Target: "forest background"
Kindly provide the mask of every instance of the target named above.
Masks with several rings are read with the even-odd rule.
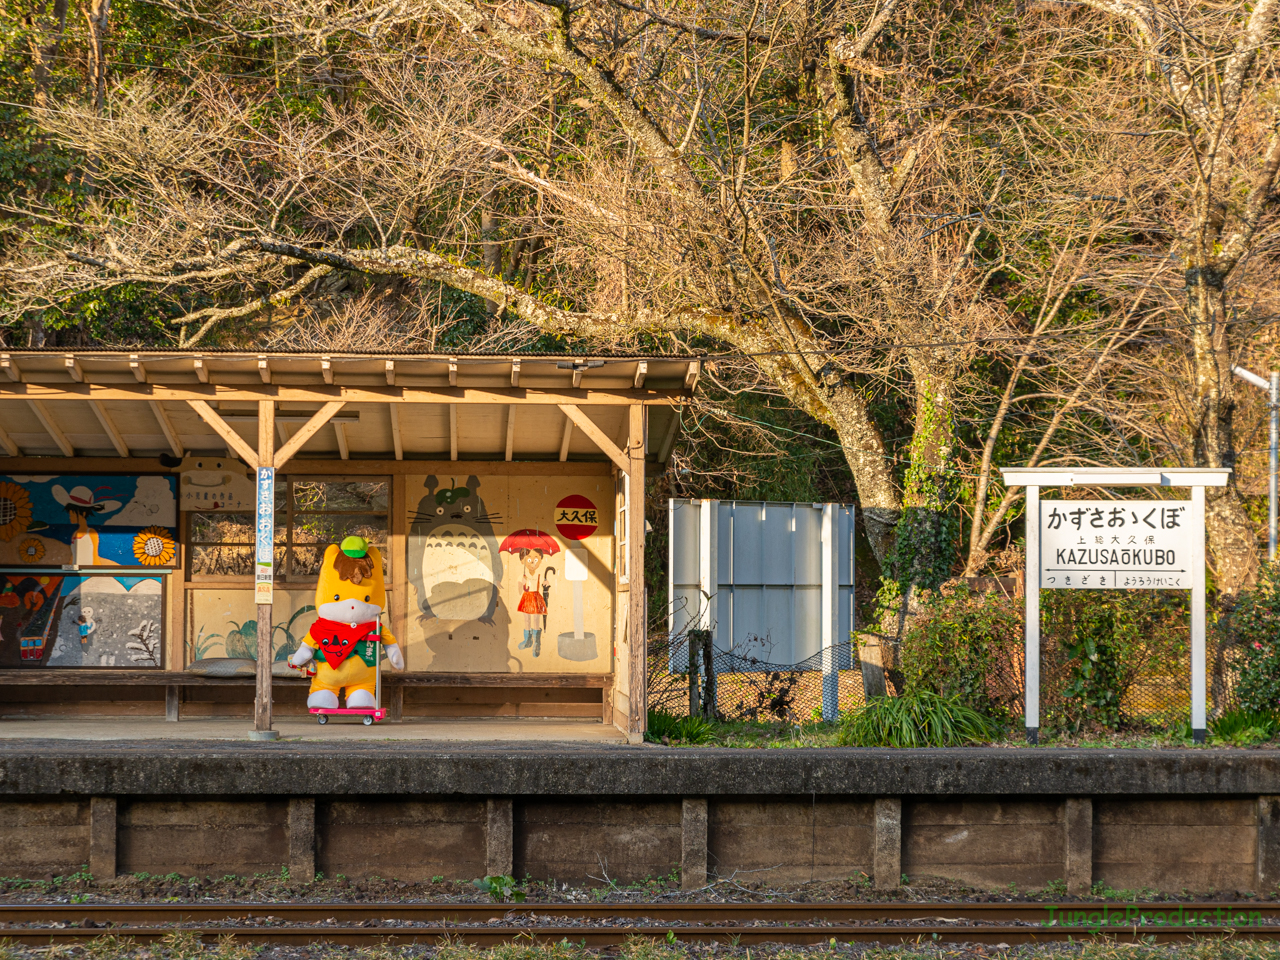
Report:
[[[640,353],[703,353],[705,371],[671,467],[649,489],[654,562],[662,562],[666,496],[859,502],[861,617],[898,633],[916,595],[953,577],[1014,573],[1022,568],[1021,493],[999,484],[1000,465],[1232,466],[1232,483],[1208,494],[1209,556],[1217,611],[1256,583],[1265,549],[1266,396],[1231,376],[1235,363],[1261,373],[1276,365],[1279,0],[1204,3],[1133,0],[366,0],[6,0],[0,19],[0,341],[7,346]],[[660,607],[663,575],[648,572]]]

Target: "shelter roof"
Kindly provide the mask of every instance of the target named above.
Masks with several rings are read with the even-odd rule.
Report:
[[[0,449],[12,456],[143,456],[223,453],[234,448],[212,421],[219,420],[250,447],[256,448],[258,402],[273,399],[279,448],[325,409],[324,423],[293,452],[308,459],[607,460],[607,444],[626,445],[629,406],[640,403],[647,409],[646,459],[666,461],[678,430],[679,404],[691,397],[701,371],[699,357],[589,355],[463,354],[177,351],[0,351]]]

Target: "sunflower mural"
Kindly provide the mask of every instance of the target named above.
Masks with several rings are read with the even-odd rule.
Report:
[[[21,485],[8,481],[0,481],[0,540],[7,542],[26,531],[31,524],[33,515],[30,495]]]
[[[172,564],[176,553],[175,543],[170,531],[164,527],[150,526],[140,531],[133,540],[133,555],[140,563],[150,566],[162,566]]]
[[[45,556],[46,550],[44,542],[37,537],[29,537],[21,542],[18,547],[19,558],[23,563],[34,564],[39,563]]]

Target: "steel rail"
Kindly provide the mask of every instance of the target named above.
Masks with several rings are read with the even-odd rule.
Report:
[[[485,947],[520,940],[545,943],[565,940],[590,947],[616,945],[631,937],[660,937],[685,942],[820,944],[830,942],[918,942],[1033,943],[1105,936],[1119,940],[1169,942],[1210,935],[1280,940],[1280,902],[1055,903],[667,903],[533,904],[312,903],[0,904],[0,938],[28,946],[75,943],[108,936],[127,937],[140,944],[160,941],[180,929],[210,943],[228,935],[244,943],[364,945],[430,943],[446,939]],[[1225,922],[1249,913],[1266,924],[1232,928]],[[1168,917],[1170,925],[1151,922],[1116,923],[1115,917]],[[1174,922],[1170,915],[1204,917],[1204,925]],[[1113,921],[1100,927],[1088,921],[1106,910]],[[589,925],[565,925],[572,921],[614,921]]]
[[[87,920],[102,923],[131,924],[273,919],[293,923],[328,921],[355,923],[373,919],[425,923],[485,923],[495,919],[517,920],[532,916],[580,919],[647,918],[664,922],[688,923],[769,921],[787,923],[895,921],[941,919],[975,923],[1039,922],[1062,913],[1137,911],[1151,913],[1257,912],[1263,919],[1280,920],[1280,901],[1117,902],[1093,901],[1065,902],[999,902],[995,903],[891,901],[887,902],[729,903],[686,902],[522,903],[429,903],[392,901],[376,902],[235,902],[224,901],[213,903],[188,902],[172,903],[0,904],[0,923],[82,923]]]

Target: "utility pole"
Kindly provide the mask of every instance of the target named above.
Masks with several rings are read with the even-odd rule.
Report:
[[[1278,484],[1280,484],[1280,372],[1271,371],[1269,381],[1239,366],[1233,366],[1233,372],[1246,381],[1269,392],[1270,430],[1269,475],[1269,518],[1268,561],[1275,562],[1277,553],[1278,492]]]

